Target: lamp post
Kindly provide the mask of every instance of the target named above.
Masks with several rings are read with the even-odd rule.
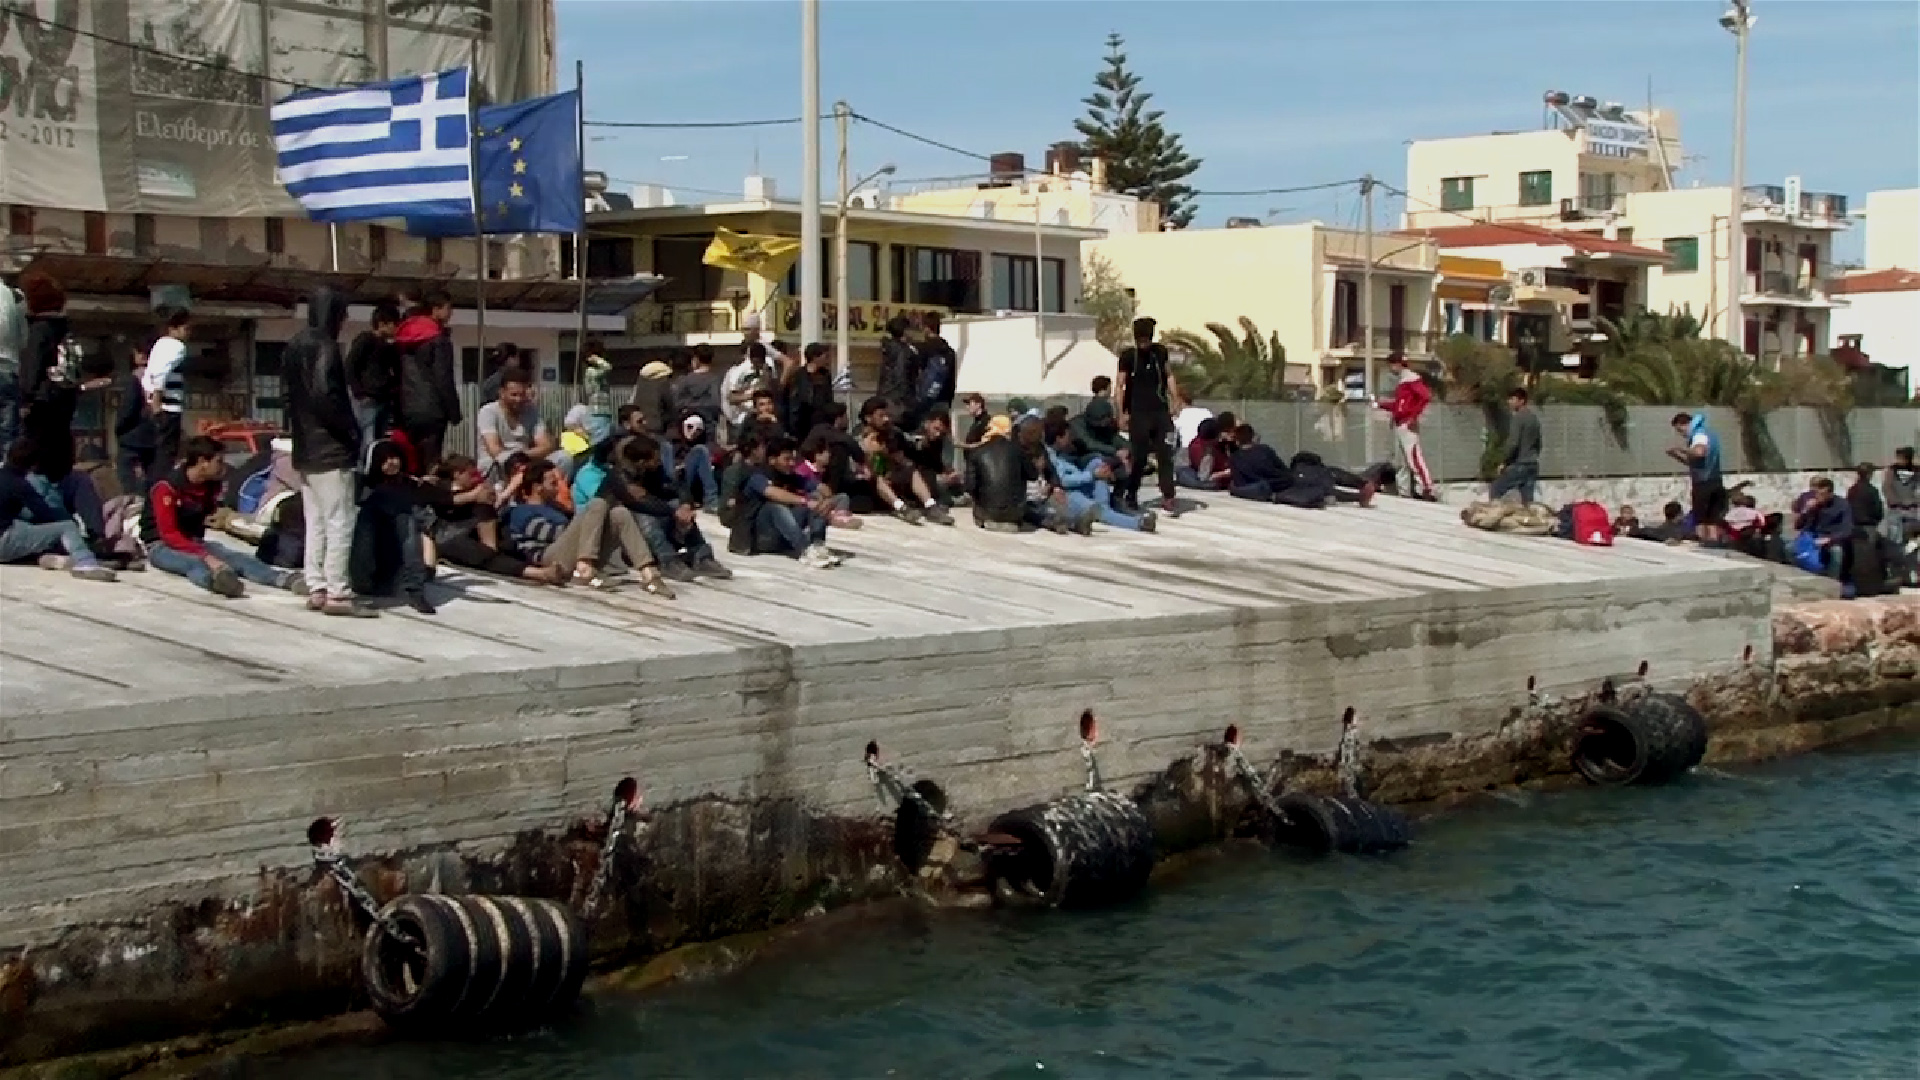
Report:
[[[845,124],[849,111],[845,101],[835,105],[836,118],[840,125],[838,176],[838,197],[836,201],[834,298],[836,315],[835,364],[837,382],[843,375],[850,378],[851,364],[850,356],[851,344],[849,313],[848,263],[848,214],[853,193],[877,178],[894,174],[897,167],[890,163],[855,182],[850,182]]]
[[[1743,223],[1744,203],[1744,162],[1746,127],[1747,48],[1750,31],[1756,20],[1750,11],[1749,0],[1731,0],[1731,4],[1719,20],[1721,26],[1733,34],[1736,42],[1736,61],[1730,209],[1728,221],[1727,318],[1725,340],[1744,350],[1744,319],[1741,298],[1744,292],[1745,270]]]
[[[800,276],[801,334],[802,345],[820,340],[822,300],[820,154],[819,0],[802,0],[802,97],[803,141]]]

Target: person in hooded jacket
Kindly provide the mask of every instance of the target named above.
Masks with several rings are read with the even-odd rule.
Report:
[[[1886,512],[1886,518],[1883,527],[1889,539],[1902,545],[1920,526],[1920,470],[1915,463],[1915,448],[1901,447],[1895,450],[1895,462],[1886,469],[1882,487]]]
[[[443,457],[446,430],[461,419],[460,403],[454,377],[454,352],[447,326],[452,314],[452,302],[444,293],[431,293],[402,320],[394,338],[401,354],[398,422],[416,456],[416,471],[425,473]]]
[[[76,458],[71,426],[82,392],[110,384],[110,380],[92,379],[82,384],[80,372],[67,368],[71,358],[68,349],[69,321],[65,311],[67,296],[59,284],[49,275],[36,271],[22,275],[20,287],[27,309],[27,337],[20,361],[19,386],[24,414],[20,423],[21,434],[37,447],[33,470],[55,484],[65,480],[72,470]]]
[[[395,340],[400,318],[398,306],[383,302],[373,309],[369,329],[357,335],[347,350],[345,362],[348,384],[361,434],[361,447],[367,451],[385,435],[393,423],[400,392],[399,348]]]
[[[360,433],[337,336],[348,312],[345,297],[325,286],[315,290],[308,304],[307,327],[296,334],[283,352],[283,392],[294,467],[301,475],[306,531],[304,570],[309,589],[308,607],[330,615],[361,616],[374,614],[357,602],[350,579],[351,553],[357,513],[354,471],[361,457]]]
[[[895,316],[886,323],[887,337],[881,342],[881,361],[876,396],[884,400],[892,416],[904,417],[911,413],[916,402],[919,377],[918,353],[906,338],[910,323],[904,316]]]

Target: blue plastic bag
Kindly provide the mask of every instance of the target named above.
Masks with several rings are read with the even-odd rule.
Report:
[[[1817,543],[1816,537],[1810,532],[1802,531],[1795,536],[1790,553],[1794,565],[1808,572],[1816,574],[1824,574],[1826,570],[1822,549]]]

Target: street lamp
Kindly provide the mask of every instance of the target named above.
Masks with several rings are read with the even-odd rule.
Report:
[[[848,235],[847,218],[853,193],[879,177],[894,175],[897,167],[890,162],[857,182],[849,183],[846,144],[843,136],[839,161],[839,183],[835,227],[835,269],[834,296],[836,316],[836,380],[851,371],[850,353],[851,341],[849,318],[848,257]],[[836,115],[843,123],[848,112],[844,102],[836,103]],[[812,342],[803,340],[803,347]]]
[[[1720,25],[1734,36],[1736,43],[1736,62],[1731,191],[1728,233],[1727,306],[1727,324],[1725,338],[1728,342],[1744,349],[1744,319],[1741,299],[1745,283],[1745,268],[1743,224],[1744,204],[1744,162],[1746,127],[1747,48],[1750,31],[1756,20],[1750,11],[1749,0],[1734,0],[1719,19]]]

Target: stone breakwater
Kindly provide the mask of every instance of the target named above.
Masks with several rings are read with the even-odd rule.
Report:
[[[139,919],[72,927],[49,944],[0,957],[0,1064],[16,1064],[186,1033],[341,1013],[358,1007],[359,928],[333,883],[304,872],[264,869],[247,897],[170,905]],[[904,875],[891,853],[891,822],[881,814],[824,813],[795,798],[739,800],[709,796],[651,810],[637,839],[623,846],[612,870],[613,900],[591,931],[601,966],[631,965],[685,944],[760,930],[867,900],[912,895],[940,905],[981,902],[978,862],[945,841],[919,875]],[[1786,605],[1772,613],[1773,653],[1682,688],[1711,724],[1710,762],[1750,761],[1797,753],[1890,728],[1920,726],[1920,600],[1904,598]],[[1364,740],[1363,789],[1379,802],[1441,806],[1497,789],[1574,784],[1569,758],[1579,716],[1609,692],[1630,696],[1640,689],[1629,678],[1570,694],[1537,695],[1484,734]],[[358,866],[363,880],[382,899],[408,891],[501,892],[576,900],[598,864],[599,823],[582,819],[562,828],[524,831],[502,849],[475,852],[449,842],[367,856]],[[1232,836],[1249,799],[1219,748],[1198,745],[1131,787],[1153,820],[1162,857]],[[1292,787],[1329,792],[1337,785],[1330,754],[1284,752],[1259,764]],[[980,826],[992,808],[961,808],[968,825]]]

